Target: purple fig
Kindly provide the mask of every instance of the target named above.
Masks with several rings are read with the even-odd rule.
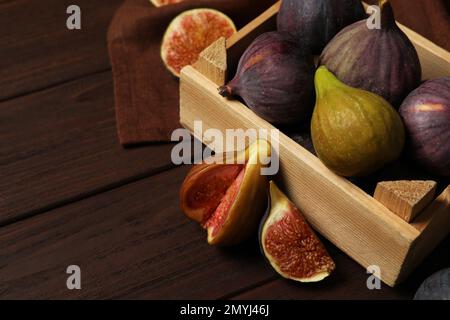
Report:
[[[419,288],[414,297],[414,300],[450,300],[450,268],[441,270],[435,273],[425,280]]]
[[[292,124],[310,121],[313,109],[315,96],[314,87],[314,77],[315,67],[312,55],[287,33],[271,32],[261,35],[254,41],[241,57],[235,77],[226,85],[219,88],[219,92],[223,97],[240,96],[249,108],[264,119],[272,123],[280,125]]]
[[[407,133],[410,151],[417,162],[429,171],[436,174],[444,176],[450,176],[450,77],[443,78],[427,81],[408,96],[400,107],[400,114],[404,121]]]
[[[391,4],[386,0],[381,0],[379,4],[381,11],[380,28],[370,29],[366,20],[354,23],[343,30],[327,45],[320,58],[320,64],[325,66],[342,81],[347,85],[375,93],[381,96],[391,103],[394,107],[398,108],[403,99],[413,90],[420,85],[421,77],[421,66],[418,55],[412,43],[396,24]]]
[[[278,16],[278,31],[282,31],[290,33],[303,44],[309,46],[313,52],[319,54],[328,43],[340,30],[349,25],[366,17],[361,1],[357,0],[283,0],[281,6]]]

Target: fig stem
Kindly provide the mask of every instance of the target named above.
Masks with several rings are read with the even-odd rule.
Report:
[[[346,87],[346,85],[340,81],[339,80],[335,75],[328,70],[325,66],[322,66],[318,68],[318,69],[315,76],[316,92],[317,96],[320,97],[331,87]]]
[[[225,85],[218,88],[219,94],[224,97],[229,97],[233,95],[232,90],[232,89],[229,85]]]
[[[381,25],[382,29],[386,29],[391,27],[391,26],[395,25],[395,18],[392,6],[389,0],[381,0],[379,1],[379,5],[381,12]]]

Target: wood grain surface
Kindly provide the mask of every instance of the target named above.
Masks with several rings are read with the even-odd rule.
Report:
[[[306,285],[293,283],[278,277],[264,262],[255,239],[235,248],[219,249],[206,245],[206,232],[183,216],[178,207],[178,191],[189,167],[174,167],[170,160],[171,144],[150,145],[124,150],[117,141],[113,103],[113,89],[105,42],[107,25],[121,0],[40,0],[0,0],[0,293],[0,299],[43,298],[73,299],[78,298],[117,298],[174,299],[178,298],[287,299],[410,299],[422,280],[432,273],[450,265],[450,238],[446,239],[404,284],[394,290],[384,285],[381,290],[369,291],[366,286],[366,271],[328,242],[324,241],[337,264],[337,272],[323,283]],[[77,3],[83,10],[83,30],[70,32],[65,28],[66,6]],[[66,289],[66,267],[77,263],[82,269],[82,290]]]
[[[206,242],[206,234],[196,225],[183,216],[176,201],[181,183],[188,168],[183,166],[102,194],[46,213],[19,223],[0,229],[0,297],[9,298],[218,298],[227,293],[238,291],[271,277],[271,273],[264,268],[258,249],[251,245],[222,251],[208,246]],[[79,265],[82,271],[82,290],[67,291],[65,268],[71,264]]]
[[[39,0],[13,0],[0,2],[0,101],[6,99],[34,91],[92,73],[110,69],[106,46],[106,31],[115,10],[123,0]],[[74,31],[68,30],[66,26],[66,8],[73,3],[82,8],[82,29]]]
[[[124,149],[117,143],[112,87],[111,71],[89,76],[72,82],[15,99],[0,103],[0,192],[0,225],[86,196],[171,167],[170,152],[172,145],[168,144],[131,149]]]
[[[297,284],[278,278],[265,262],[254,239],[243,245],[227,249],[217,249],[206,244],[206,234],[200,227],[183,216],[178,207],[177,198],[180,185],[189,167],[179,167],[60,208],[0,229],[0,298],[123,298],[182,299],[249,298],[253,299],[292,298],[306,299],[339,298],[369,299],[380,298],[411,298],[412,292],[407,286],[415,287],[424,278],[419,274],[403,287],[393,289],[383,285],[382,290],[367,290],[365,271],[343,253],[325,242],[338,266],[336,273],[324,282],[317,284]],[[82,289],[71,291],[65,287],[66,267],[72,264],[79,265],[82,271]],[[429,270],[436,270],[436,259],[446,255],[446,262],[450,264],[450,258],[445,254],[450,248],[450,242],[446,241],[423,266]]]

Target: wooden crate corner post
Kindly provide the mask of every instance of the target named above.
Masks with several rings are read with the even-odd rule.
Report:
[[[225,84],[227,67],[226,39],[222,37],[213,43],[199,55],[199,60],[192,66],[211,81],[215,83],[216,85],[221,86]]]
[[[384,181],[378,183],[373,197],[390,210],[407,222],[411,222],[428,205],[434,200],[437,183],[434,181],[407,181],[401,180],[397,181]]]

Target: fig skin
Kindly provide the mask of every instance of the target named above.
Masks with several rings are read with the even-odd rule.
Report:
[[[257,140],[243,152],[238,153],[233,162],[239,164],[245,160],[245,165],[225,164],[201,164],[193,167],[183,183],[180,194],[180,205],[184,213],[191,219],[200,223],[208,231],[208,244],[220,246],[229,246],[238,244],[244,241],[257,231],[259,222],[267,204],[266,194],[268,186],[268,181],[266,176],[261,175],[261,170],[265,165],[260,161],[261,157],[271,157],[271,146],[266,140]],[[208,185],[208,175],[216,173],[228,169],[223,185],[213,182]],[[236,194],[230,198],[228,191],[232,188],[236,178],[243,178],[237,186]],[[199,205],[195,205],[195,189],[205,190],[205,196],[201,191],[198,199],[203,199]],[[226,212],[217,212],[223,203],[230,205],[225,206]],[[212,191],[207,189],[214,186],[219,187],[218,191]],[[220,214],[225,214],[224,219],[221,219]],[[208,196],[212,198],[205,200]]]
[[[408,149],[416,161],[429,172],[443,176],[450,176],[450,76],[438,79],[432,80],[426,82],[408,96],[400,107],[400,114],[404,121],[407,133]]]
[[[316,82],[317,100],[311,124],[311,131],[314,148],[320,160],[330,169],[339,175],[347,177],[364,176],[374,172],[383,166],[398,159],[403,150],[405,137],[404,127],[401,118],[394,108],[383,98],[373,93],[348,86],[340,81],[322,65],[316,73]]]
[[[414,300],[450,300],[450,268],[449,268],[438,271],[425,280],[421,285],[414,296]]]
[[[372,92],[383,97],[397,109],[403,100],[409,93],[420,85],[422,73],[421,65],[417,52],[409,39],[396,24],[392,8],[388,0],[381,0],[379,5],[381,9],[381,29],[369,29],[365,20],[354,23],[343,30],[326,46],[319,60],[319,65],[324,65],[343,82],[347,85]]]
[[[262,253],[268,262],[275,271],[285,278],[300,282],[318,282],[329,276],[335,268],[335,264],[323,245],[317,237],[300,212],[290,200],[281,192],[273,181],[270,181],[268,206],[265,214],[261,222],[259,232],[259,242]],[[277,224],[282,223],[284,216],[291,215],[296,216],[298,225],[293,229],[286,230],[284,240],[278,233],[274,238],[270,238],[270,228]],[[274,250],[278,250],[278,255],[281,251],[281,257],[277,257],[273,256]],[[287,270],[295,266],[295,270]],[[271,249],[267,246],[274,245]],[[292,236],[297,237],[295,240]],[[283,240],[287,241],[282,244]]]
[[[361,1],[356,0],[283,0],[281,6],[277,19],[278,31],[287,32],[293,35],[299,41],[303,44],[309,46],[314,54],[320,54],[323,49],[337,33],[345,27],[366,17]]]
[[[249,108],[265,120],[278,125],[287,125],[310,121],[314,103],[314,77],[315,67],[313,57],[308,50],[295,41],[288,33],[269,32],[259,36],[248,48],[240,59],[236,75],[228,84],[219,88],[219,92],[223,97],[240,96]]]

